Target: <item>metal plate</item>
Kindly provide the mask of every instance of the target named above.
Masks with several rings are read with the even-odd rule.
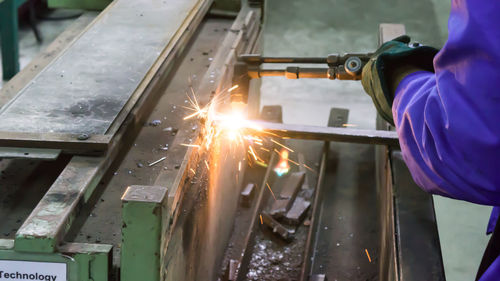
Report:
[[[32,159],[51,160],[55,160],[60,154],[62,150],[50,149],[40,149],[18,148],[0,147],[0,159]]]
[[[105,134],[164,50],[172,44],[180,28],[185,25],[185,20],[204,0],[166,0],[162,1],[142,0],[129,1],[118,0],[102,13],[92,26],[61,55],[57,58],[0,111],[0,131],[9,132],[40,133]]]

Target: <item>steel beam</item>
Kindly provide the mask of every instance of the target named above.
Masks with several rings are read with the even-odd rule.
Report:
[[[258,133],[266,133],[273,136],[284,138],[315,140],[344,142],[368,144],[388,145],[399,146],[399,140],[396,132],[390,131],[357,129],[347,128],[325,127],[304,125],[282,124],[259,121],[255,121],[246,129]]]

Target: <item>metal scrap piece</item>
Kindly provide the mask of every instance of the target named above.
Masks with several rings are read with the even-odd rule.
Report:
[[[247,184],[241,193],[241,205],[245,207],[250,207],[254,197],[255,193],[255,185],[254,183],[251,183]]]
[[[273,232],[286,241],[291,241],[293,238],[293,234],[292,232],[277,221],[270,215],[269,214],[264,212],[263,214],[262,212],[262,218],[263,224],[272,229]]]
[[[301,197],[297,197],[289,211],[285,214],[284,221],[289,224],[296,225],[300,224],[300,223],[304,218],[311,204],[310,202]]]

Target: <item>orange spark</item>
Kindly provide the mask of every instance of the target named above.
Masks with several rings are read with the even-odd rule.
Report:
[[[278,142],[273,139],[270,140],[275,143],[276,144],[277,144],[282,147],[291,152],[295,152],[293,150]]]
[[[180,145],[188,147],[193,147],[200,148],[200,145],[192,144],[180,144]]]
[[[277,200],[274,193],[271,188],[269,184],[266,182],[266,185],[270,191],[275,201]]]
[[[366,254],[370,263],[372,262],[370,255],[367,249],[365,249]]]
[[[249,150],[251,154],[254,158],[257,162],[258,160],[258,158],[252,147],[253,146],[249,146]]]
[[[204,162],[208,170],[210,170],[209,164],[208,164],[207,160],[204,160]]]
[[[235,85],[233,86],[227,90],[229,91],[227,92],[231,92],[239,87],[239,85]]]
[[[308,166],[309,165],[304,164],[304,167],[315,173],[317,173],[317,171],[316,171]]]
[[[342,124],[343,127],[355,127],[358,125],[354,124]]]
[[[259,215],[260,217],[261,224],[263,224],[263,220],[262,215]]]

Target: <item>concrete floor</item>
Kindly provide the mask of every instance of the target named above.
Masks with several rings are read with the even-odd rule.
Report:
[[[38,53],[39,53],[48,47],[56,38],[60,34],[69,26],[73,23],[75,19],[67,19],[63,20],[52,21],[46,20],[40,20],[37,25],[44,41],[41,44],[37,42],[33,31],[26,23],[21,23],[19,27],[19,58],[20,68],[22,69],[30,63],[32,59],[36,57]],[[0,87],[7,81],[0,81]],[[2,70],[0,66],[0,75],[2,74]]]
[[[275,0],[268,1],[263,51],[264,55],[284,56],[325,56],[330,53],[343,52],[369,52],[377,48],[378,23],[405,23],[407,33],[415,41],[438,47],[443,45],[447,37],[447,23],[450,4],[449,0],[382,0],[378,1],[366,0]],[[370,99],[363,91],[360,82],[353,82],[318,80],[286,80],[282,78],[267,78],[262,81],[262,105],[282,104],[285,123],[326,125],[330,107],[346,107],[350,109],[349,123],[353,124],[360,128],[375,128],[375,110]],[[491,207],[475,205],[470,203],[434,196],[439,231],[447,280],[458,281],[474,280],[477,268],[488,240],[485,231]]]
[[[273,0],[268,2],[263,54],[281,56],[322,56],[335,52],[364,52],[373,51],[377,45],[378,23],[405,23],[408,33],[415,41],[440,47],[446,39],[446,27],[449,8],[449,0],[382,0],[378,1],[366,0]],[[350,123],[360,128],[374,128],[375,111],[368,96],[364,94],[360,82],[347,82],[315,80],[285,80],[281,78],[270,78],[262,80],[262,105],[282,104],[284,111],[284,123],[326,125],[328,114],[331,107],[346,107],[351,110]],[[434,196],[447,280],[459,281],[473,280],[477,267],[488,238],[484,235],[489,213],[492,208]],[[41,21],[39,26],[45,42],[41,45],[36,43],[33,33],[29,28],[22,26],[20,30],[20,62],[22,68],[64,30],[73,20],[64,21]]]

